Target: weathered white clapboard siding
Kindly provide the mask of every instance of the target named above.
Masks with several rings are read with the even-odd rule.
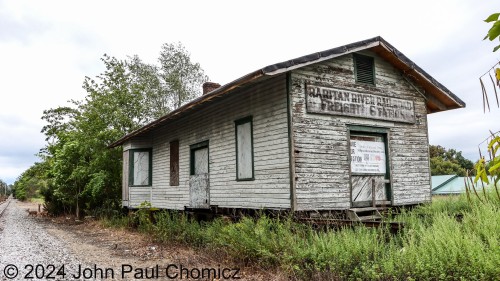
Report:
[[[425,100],[401,75],[401,73],[384,60],[367,51],[363,54],[375,57],[376,87],[355,83],[353,55],[347,55],[292,71],[291,76],[292,121],[293,125],[292,132],[294,140],[295,179],[297,210],[332,209],[345,209],[350,207],[350,165],[348,125],[359,125],[389,128],[388,140],[393,197],[393,205],[415,204],[430,200],[430,185],[427,126]],[[344,116],[336,116],[306,113],[305,88],[306,82],[328,87],[332,87],[405,99],[414,101],[415,115],[420,115],[421,125]]]
[[[222,98],[203,108],[154,131],[152,137],[153,159],[153,187],[146,187],[151,193],[150,197],[145,193],[131,193],[131,197],[140,195],[141,199],[129,201],[135,206],[147,197],[155,207],[171,209],[182,209],[189,204],[190,145],[209,140],[210,205],[231,208],[290,208],[289,147],[288,138],[287,115],[286,78],[282,75],[244,89],[237,90],[226,98]],[[254,177],[254,181],[236,181],[236,160],[235,121],[248,116],[253,116]],[[169,143],[174,140],[179,140],[179,186],[170,186],[170,168]]]

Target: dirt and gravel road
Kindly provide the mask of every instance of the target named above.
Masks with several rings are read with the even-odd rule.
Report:
[[[49,277],[49,273],[53,271],[54,278],[61,265],[66,265],[66,271],[76,271],[75,266],[82,263],[68,248],[62,240],[58,239],[47,233],[42,225],[35,223],[33,218],[27,218],[28,214],[24,209],[18,207],[18,204],[14,199],[5,210],[0,221],[0,229],[2,229],[0,235],[0,276],[1,280],[6,280],[10,279],[19,280],[28,279],[32,277],[35,279],[44,279],[35,277]]]
[[[72,218],[50,218],[30,216],[26,210],[37,210],[37,204],[20,202],[13,200],[0,218],[0,280],[23,280],[27,279],[58,280],[207,280],[287,280],[288,278],[279,273],[249,266],[229,259],[222,253],[204,253],[199,250],[179,245],[157,244],[148,236],[129,230],[106,228],[98,221],[88,220],[78,224]]]

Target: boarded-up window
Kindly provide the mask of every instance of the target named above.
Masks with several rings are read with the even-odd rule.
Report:
[[[209,173],[209,154],[208,141],[204,141],[190,146],[191,153],[190,158],[191,162],[190,163],[190,175],[194,175],[207,174]]]
[[[129,168],[130,166],[129,175],[129,185],[134,186],[150,186],[152,182],[152,169],[151,149],[135,149],[130,151]]]
[[[173,186],[178,186],[179,184],[179,142],[180,141],[177,140],[170,142],[170,185]]]
[[[253,138],[252,117],[247,117],[242,119],[235,121],[236,133],[236,180],[254,180],[253,145]]]

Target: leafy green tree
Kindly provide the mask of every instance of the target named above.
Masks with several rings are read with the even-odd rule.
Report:
[[[83,87],[87,93],[83,101],[70,101],[70,106],[60,107],[44,111],[42,118],[48,123],[41,131],[46,134],[47,144],[41,151],[40,156],[48,166],[46,187],[42,191],[51,212],[64,211],[72,211],[79,217],[81,210],[88,211],[98,209],[117,209],[120,205],[120,199],[122,162],[122,152],[120,148],[109,149],[108,145],[130,132],[166,114],[201,92],[201,83],[207,79],[199,65],[191,62],[187,53],[182,46],[165,44],[160,55],[161,66],[146,64],[137,56],[122,60],[106,55],[101,59],[105,67],[104,72],[94,78],[85,77]],[[200,88],[195,91],[194,87]]]
[[[431,168],[431,175],[452,175],[465,176],[466,174],[465,170],[459,165],[455,163],[449,161],[445,161],[441,158],[439,157],[435,157],[437,158],[431,158],[430,162]]]
[[[9,189],[7,183],[6,183],[2,180],[0,178],[0,199],[3,195],[4,196],[8,195]]]
[[[173,44],[166,43],[162,47],[159,59],[161,72],[160,75],[165,85],[174,107],[176,108],[200,95],[203,83],[209,80],[208,78],[204,73],[199,64],[191,62],[190,55],[181,43]]]
[[[465,176],[467,171],[473,170],[474,166],[473,162],[463,157],[462,152],[454,149],[447,149],[441,146],[430,145],[429,148],[430,157],[431,175],[451,175],[453,174],[461,176]]]
[[[164,82],[162,80],[159,68],[158,66],[142,62],[138,56],[133,56],[126,61],[132,85],[131,88],[138,93],[141,97],[142,110],[144,111],[149,110],[147,116],[151,119],[155,119],[170,112],[174,107]]]
[[[39,190],[46,187],[46,172],[48,167],[46,163],[42,162],[38,162],[33,165],[21,174],[13,184],[13,191],[16,198],[23,201],[31,198],[39,196]]]

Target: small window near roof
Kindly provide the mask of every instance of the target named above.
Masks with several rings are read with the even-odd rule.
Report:
[[[374,58],[372,57],[366,56],[364,55],[354,54],[354,60],[355,72],[356,82],[359,83],[363,83],[368,84],[375,85],[375,75]]]

